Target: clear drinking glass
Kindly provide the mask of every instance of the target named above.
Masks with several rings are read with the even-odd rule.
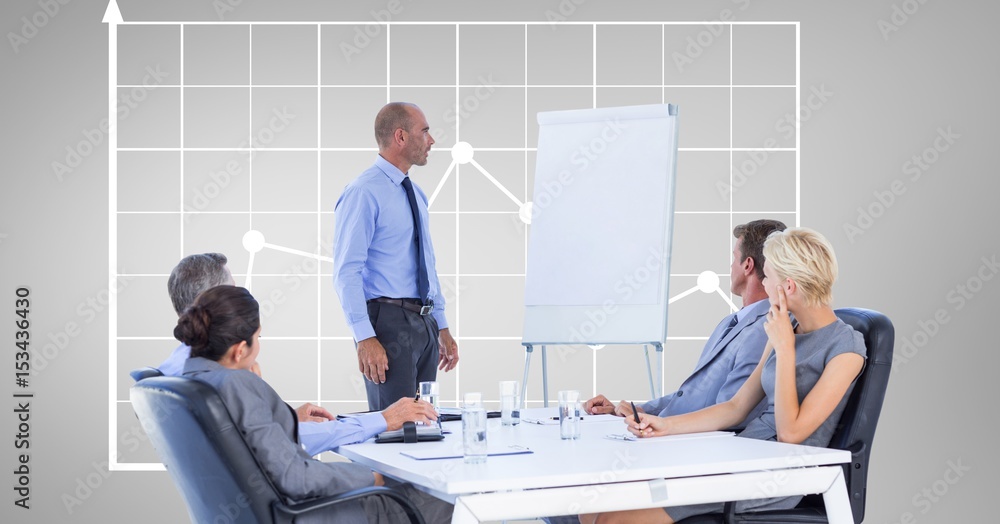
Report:
[[[500,388],[501,412],[501,422],[503,426],[514,426],[520,424],[520,413],[518,404],[519,398],[519,385],[518,381],[500,381]]]
[[[464,461],[469,464],[484,463],[487,457],[487,415],[482,403],[481,393],[467,393],[464,397],[462,412],[463,446]]]
[[[432,405],[440,418],[439,400],[440,392],[439,383],[432,381],[426,381],[424,382],[419,382],[418,389],[421,400],[424,400]]]
[[[581,415],[579,397],[579,392],[575,390],[558,391],[560,430],[560,435],[562,439],[576,439],[580,438],[580,423]]]

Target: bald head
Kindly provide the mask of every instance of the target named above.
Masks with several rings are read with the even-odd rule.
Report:
[[[385,105],[379,112],[376,117],[374,127],[376,140],[380,149],[386,149],[392,144],[394,132],[398,129],[402,129],[410,131],[414,120],[414,110],[420,110],[415,104],[402,102],[394,102]]]

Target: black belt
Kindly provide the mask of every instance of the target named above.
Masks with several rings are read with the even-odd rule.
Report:
[[[395,299],[383,297],[378,297],[367,301],[394,305],[410,311],[415,312],[423,316],[430,314],[433,308],[433,302],[431,301],[426,305],[421,305],[417,299]]]

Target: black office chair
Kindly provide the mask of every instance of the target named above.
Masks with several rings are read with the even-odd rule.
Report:
[[[883,402],[890,372],[894,343],[894,328],[890,320],[879,312],[858,308],[836,309],[837,316],[863,335],[867,350],[866,366],[857,380],[837,428],[828,447],[850,451],[852,455],[852,462],[844,465],[844,473],[855,524],[863,522],[865,510],[868,466],[872,443]],[[807,495],[796,508],[785,510],[776,510],[736,514],[734,502],[727,503],[723,515],[702,515],[681,520],[678,524],[809,523],[828,523],[823,500],[820,495]]]
[[[130,396],[133,408],[184,499],[192,522],[214,522],[222,515],[228,523],[293,523],[297,517],[324,510],[332,506],[370,496],[380,495],[399,503],[413,524],[424,524],[423,518],[412,504],[399,491],[384,487],[369,487],[295,504],[288,503],[279,493],[266,475],[235,425],[217,392],[209,385],[196,380],[179,377],[154,377],[138,381],[131,389]]]
[[[136,382],[147,378],[164,376],[163,374],[159,369],[151,367],[142,367],[129,372],[130,377]]]

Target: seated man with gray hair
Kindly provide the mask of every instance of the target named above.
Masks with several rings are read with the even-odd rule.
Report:
[[[432,405],[424,401],[414,402],[413,397],[401,399],[381,412],[366,414],[339,420],[324,408],[308,403],[296,409],[299,421],[299,435],[301,443],[307,452],[313,456],[346,444],[362,442],[384,431],[400,429],[405,421],[431,422],[437,418]],[[171,272],[166,285],[175,311],[179,317],[202,292],[220,285],[235,285],[235,281],[227,265],[228,257],[219,253],[204,253],[190,255],[181,260]],[[182,342],[158,368],[166,376],[180,376],[190,353],[190,347]],[[255,367],[253,371],[260,376],[260,369]]]

